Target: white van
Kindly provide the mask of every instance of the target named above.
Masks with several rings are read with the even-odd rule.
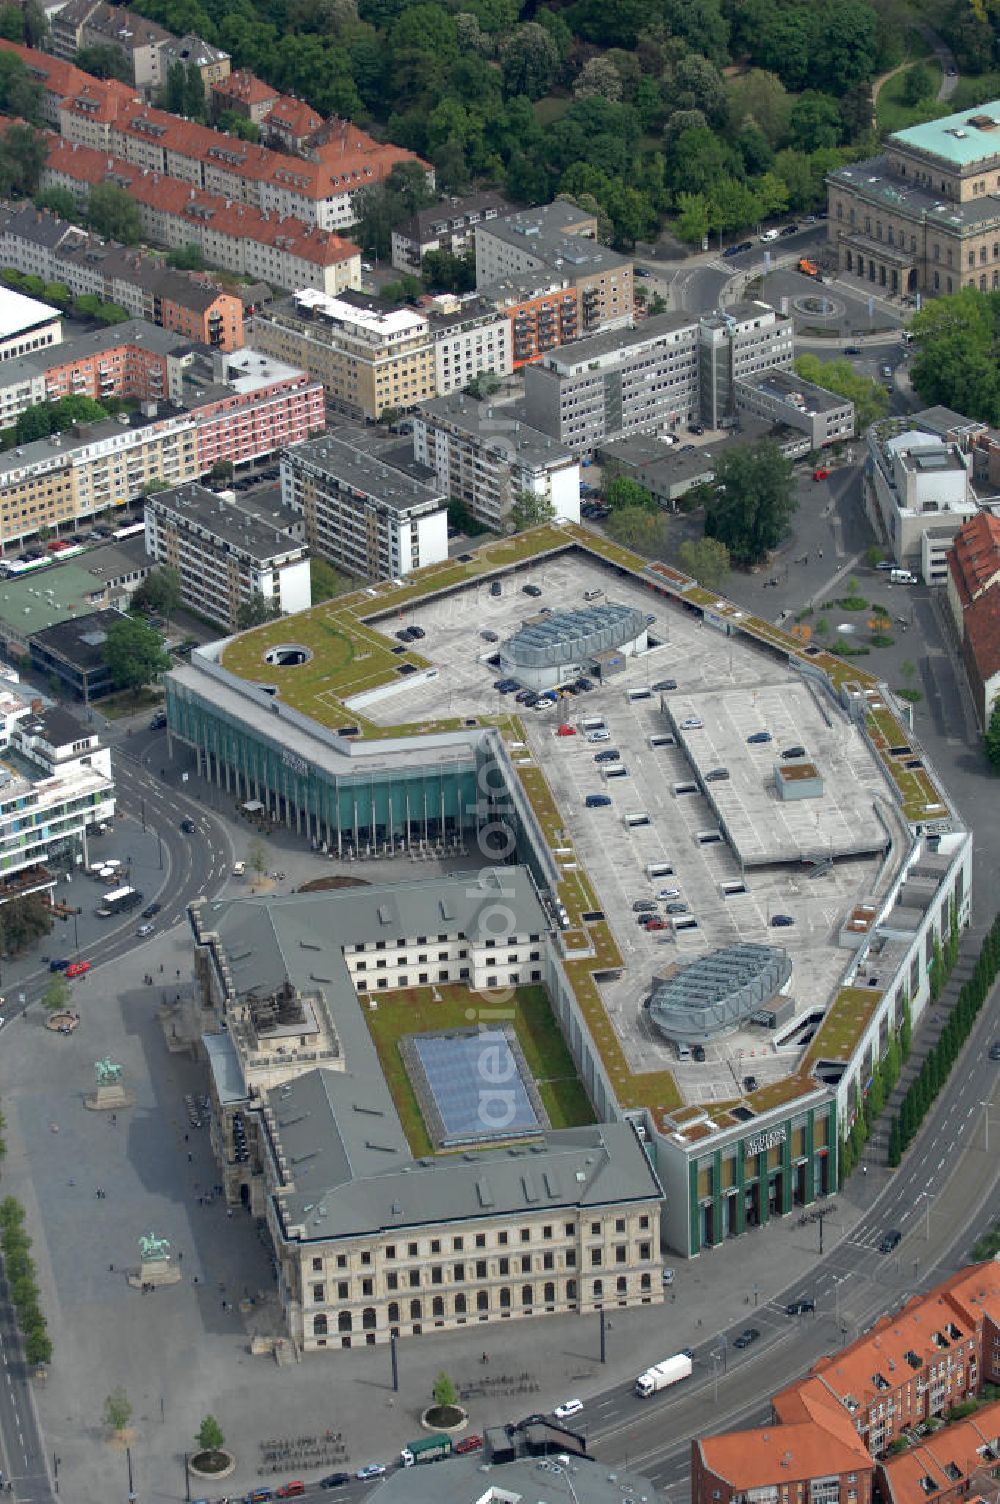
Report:
[[[890,581],[894,584],[903,584],[910,585],[918,583],[917,577],[910,571],[903,569],[893,568],[890,573]]]

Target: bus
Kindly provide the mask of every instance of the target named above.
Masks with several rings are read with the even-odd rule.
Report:
[[[130,886],[126,885],[105,893],[99,906],[95,911],[97,916],[104,918],[127,912],[137,907],[143,900],[143,893]]]
[[[145,532],[145,523],[141,521],[139,522],[127,524],[113,531],[112,536],[114,540],[120,540],[139,535]]]

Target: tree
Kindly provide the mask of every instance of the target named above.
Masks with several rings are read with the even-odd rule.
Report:
[[[53,1348],[51,1339],[43,1326],[34,1325],[26,1332],[24,1347],[27,1362],[36,1367],[46,1364],[51,1360]]]
[[[703,243],[709,232],[709,206],[705,195],[701,193],[680,192],[676,201],[680,214],[673,227],[677,235],[686,242],[698,245]]]
[[[993,703],[989,722],[985,736],[985,749],[988,760],[993,767],[1000,769],[1000,697],[996,697]]]
[[[267,871],[268,859],[266,848],[260,840],[254,840],[248,849],[247,856],[247,864],[260,880]]]
[[[724,543],[714,538],[704,538],[684,540],[679,549],[679,560],[683,569],[707,589],[717,591],[722,589],[730,568],[729,552]]]
[[[0,54],[0,111],[9,115],[19,117],[31,124],[41,119],[41,91],[39,86],[32,78],[24,61],[16,53],[4,51]]]
[[[510,35],[501,49],[501,64],[504,89],[507,96],[524,95],[536,101],[547,93],[559,72],[560,58],[557,46],[549,32],[536,22],[528,22],[517,27]]]
[[[705,529],[706,536],[717,539],[728,547],[731,559],[740,564],[757,564],[784,539],[798,504],[793,484],[791,462],[782,455],[776,444],[765,439],[750,447],[741,448],[718,458],[712,490],[714,494],[707,510]]]
[[[123,52],[111,45],[99,44],[78,49],[74,59],[75,65],[83,71],[103,80],[116,79],[126,83],[132,83],[128,62]]]
[[[13,123],[0,136],[0,196],[18,199],[36,192],[47,155],[46,138],[29,125]]]
[[[455,1384],[445,1371],[440,1371],[434,1381],[433,1394],[435,1404],[440,1407],[446,1407],[455,1406],[458,1401],[458,1394]]]
[[[141,237],[141,223],[138,205],[126,191],[110,183],[101,182],[94,185],[90,190],[88,199],[87,218],[90,225],[100,236],[128,245],[137,243]]]
[[[106,1398],[104,1408],[104,1420],[109,1429],[115,1432],[121,1432],[127,1428],[133,1413],[133,1407],[124,1387],[118,1386]]]
[[[217,1452],[223,1448],[225,1440],[221,1427],[215,1417],[210,1414],[203,1419],[196,1438],[201,1449],[208,1452]]]
[[[573,84],[573,93],[576,98],[583,99],[597,96],[616,102],[621,100],[623,92],[623,84],[621,74],[608,57],[599,55],[591,58],[585,63]]]
[[[175,567],[167,565],[153,568],[132,596],[131,610],[147,615],[160,615],[169,620],[179,607],[181,600],[181,582],[179,572]]]
[[[349,588],[349,581],[324,560],[313,555],[310,559],[311,603],[315,605],[339,595]]]
[[[427,252],[422,259],[421,270],[423,281],[429,290],[450,292],[457,295],[474,290],[476,280],[474,251],[470,250],[460,256],[446,250]]]
[[[615,511],[627,508],[641,509],[649,511],[657,511],[657,504],[649,490],[627,475],[622,474],[615,477],[607,487],[605,493],[607,504]]]
[[[923,401],[930,403],[942,402],[947,391],[947,405],[969,416],[994,425],[1000,421],[1000,293],[984,293],[972,288],[963,288],[959,293],[933,300],[913,318],[912,330],[918,348],[911,367],[911,381]]]
[[[163,639],[154,629],[138,618],[123,617],[108,627],[104,645],[104,658],[116,687],[131,689],[136,698],[142,689],[171,666],[169,657],[163,649]]]
[[[207,264],[201,247],[193,243],[189,243],[175,248],[167,253],[166,260],[169,265],[175,269],[189,271],[199,271],[204,270]]]
[[[232,461],[228,459],[218,459],[212,464],[209,474],[209,479],[228,481],[233,479],[235,472],[235,467]]]
[[[795,358],[795,371],[805,379],[854,403],[857,429],[863,430],[887,414],[889,406],[889,395],[881,383],[856,371],[849,360],[842,358],[824,362],[816,355],[808,353]]]
[[[515,497],[511,509],[511,519],[515,531],[519,532],[551,521],[555,515],[553,503],[548,495],[527,490],[519,490]]]
[[[935,79],[929,68],[922,62],[916,62],[907,69],[904,76],[902,92],[902,103],[909,108],[914,108],[932,97],[935,91]]]
[[[895,1168],[900,1164],[902,1155],[902,1144],[899,1117],[895,1114],[891,1121],[887,1156],[889,1166]]]
[[[746,73],[728,82],[730,118],[740,124],[752,122],[762,130],[772,145],[776,146],[785,134],[788,118],[790,102],[785,88],[775,74],[754,67]]]
[[[667,520],[662,511],[633,506],[619,509],[613,512],[605,524],[608,535],[621,545],[648,556],[659,556],[665,548],[667,532]]]
[[[74,223],[81,217],[77,200],[71,191],[65,187],[52,186],[39,191],[34,195],[33,200],[36,208],[49,211],[61,218]]]
[[[61,971],[51,975],[47,982],[40,999],[44,1008],[51,1013],[59,1012],[68,1006],[71,995],[71,987],[69,982]]]
[[[237,612],[237,627],[239,631],[247,630],[277,619],[282,615],[280,599],[266,597],[257,590],[248,600],[241,602]]]

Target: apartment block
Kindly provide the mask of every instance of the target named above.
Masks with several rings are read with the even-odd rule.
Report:
[[[83,727],[72,714],[56,706],[44,711],[32,706],[11,691],[4,691],[0,703],[5,730],[0,772],[0,913],[4,903],[32,892],[53,893],[61,871],[70,869],[78,856],[88,861],[87,830],[115,816],[115,793],[110,752],[91,727]]]
[[[83,396],[96,400],[120,399],[150,402],[181,398],[185,347],[180,338],[137,319],[87,335],[76,337],[0,367],[0,423],[9,424],[36,402],[57,400],[68,395]]]
[[[752,1500],[812,1504],[823,1498],[834,1504],[864,1504],[871,1499],[875,1465],[895,1443],[903,1447],[898,1459],[909,1459],[894,1476],[896,1461],[879,1463],[881,1499],[904,1503],[892,1490],[893,1475],[899,1488],[913,1484],[925,1443],[913,1434],[915,1428],[947,1418],[950,1411],[1000,1377],[1000,1264],[989,1262],[964,1268],[927,1293],[909,1299],[898,1312],[881,1318],[857,1341],[815,1363],[807,1376],[772,1398],[773,1422],[766,1428],[706,1437],[692,1441],[691,1504],[748,1504]],[[958,1428],[948,1428],[956,1443],[944,1453],[970,1460],[977,1447],[957,1444]],[[983,1458],[991,1469],[1000,1459],[995,1454]],[[986,1436],[995,1429],[987,1417]]]
[[[732,388],[736,410],[802,432],[805,436],[805,448],[816,450],[851,439],[855,432],[855,410],[852,402],[825,389],[805,381],[794,372],[778,368],[737,380]]]
[[[509,321],[513,368],[520,371],[564,343],[576,339],[581,329],[578,294],[568,279],[529,276],[502,279],[482,288],[481,296]]]
[[[107,46],[119,53],[128,67],[130,82],[137,88],[148,92],[163,82],[165,74],[161,69],[161,48],[175,39],[163,27],[145,17],[99,0],[71,0],[53,18],[50,37],[52,49],[57,57],[70,61],[81,47]]]
[[[539,289],[555,280],[576,295],[578,329],[581,335],[630,325],[633,315],[633,262],[601,245],[596,238],[596,219],[570,204],[559,201],[548,205],[500,217],[475,227],[477,291],[496,300],[495,286],[516,280],[528,296],[525,278]]]
[[[155,562],[177,570],[184,603],[230,632],[238,629],[241,608],[259,597],[286,614],[311,606],[310,572],[302,517],[285,506],[277,489],[249,496],[233,491],[216,493],[199,484],[190,483],[148,496],[144,510],[146,551]]]
[[[424,256],[430,252],[441,250],[459,256],[474,248],[476,228],[506,213],[510,206],[496,194],[480,194],[464,198],[447,200],[430,208],[419,211],[407,221],[392,232],[392,265],[401,271],[419,274]]]
[[[227,1199],[265,1218],[274,1249],[288,1334],[301,1349],[342,1351],[467,1325],[661,1302],[658,1181],[632,1128],[624,1122],[557,1131],[540,1127],[521,1148],[491,1143],[486,1121],[467,1153],[413,1157],[357,1000],[441,979],[488,987],[541,975],[541,950],[547,921],[525,868],[504,871],[505,936],[487,938],[481,911],[500,895],[493,881],[419,880],[334,894],[306,895],[277,907],[265,899],[191,909],[191,919],[203,1004],[226,1023],[209,1044],[209,1091],[218,1110],[216,1152]],[[278,1011],[292,1026],[281,1054],[274,1051],[274,1021]],[[307,1213],[318,1189],[329,1214],[319,1222]],[[323,1168],[305,1184],[294,1169],[308,1161]],[[245,1088],[238,1096],[224,1090],[227,1067]],[[311,961],[307,967],[300,938],[308,932]],[[323,986],[313,979],[321,961]]]
[[[421,567],[447,558],[447,497],[436,486],[374,452],[365,431],[348,424],[286,451],[281,455],[281,488],[284,505],[304,518],[308,547],[353,575],[374,580],[401,578]]]
[[[173,409],[163,414],[160,403],[144,403],[144,411],[81,426],[0,454],[0,542],[19,539],[123,505],[139,496],[153,479],[176,484],[205,475],[219,459],[244,465],[323,430],[325,419],[322,389],[303,374],[246,348],[231,355],[216,351],[214,360],[194,354],[186,365],[182,397],[173,399]]]
[[[792,320],[762,302],[736,305],[701,319],[699,330],[700,411],[703,423],[712,428],[731,426],[736,421],[737,407],[735,387],[737,382],[750,379],[772,369],[790,369],[793,358],[794,325]]]
[[[82,204],[93,185],[109,181],[129,194],[138,206],[144,237],[170,249],[196,244],[209,264],[280,287],[314,288],[331,295],[360,284],[360,250],[350,242],[305,221],[275,215],[193,187],[184,181],[107,156],[105,152],[52,137],[41,185],[67,187]]]
[[[513,349],[510,321],[488,303],[476,297],[439,297],[427,304],[428,331],[434,349],[434,380],[436,394],[443,395],[462,389],[482,373],[489,372],[502,380],[511,374],[513,367]]]
[[[525,422],[511,410],[456,393],[424,404],[413,416],[413,453],[416,460],[434,472],[441,493],[461,501],[480,522],[495,531],[503,532],[518,494],[525,491],[548,499],[557,518],[578,522],[580,517],[580,470],[578,458],[556,440]]]
[[[214,114],[218,115],[230,111],[259,126],[281,96],[279,91],[259,78],[247,69],[235,69],[225,78],[212,85],[211,98]]]
[[[525,408],[535,425],[575,452],[589,451],[608,437],[641,433],[672,433],[697,416],[699,405],[699,321],[684,314],[664,313],[648,319],[635,329],[584,338],[528,366],[525,372]]]
[[[993,101],[893,133],[879,156],[832,170],[828,177],[828,235],[841,269],[890,294],[949,294],[967,286],[989,291],[1000,289],[1000,205],[996,195],[1000,174],[1000,101]]]
[[[196,68],[201,77],[207,98],[212,89],[230,76],[231,68],[231,57],[226,51],[210,45],[193,33],[188,33],[181,37],[172,36],[162,44],[160,52],[160,71],[165,82],[172,67],[179,64],[186,69]]]
[[[62,326],[61,315],[57,309],[4,286],[0,286],[0,362],[14,360],[58,344],[62,338]]]

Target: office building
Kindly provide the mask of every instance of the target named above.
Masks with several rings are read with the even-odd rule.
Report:
[[[501,1132],[482,1107],[465,1154],[413,1154],[358,999],[434,979],[487,987],[499,964],[492,915],[501,889],[488,873],[479,879],[435,878],[283,899],[192,904],[190,914],[202,1003],[218,1027],[205,1036],[219,1172],[227,1201],[264,1218],[278,1267],[278,1289],[289,1335],[301,1351],[340,1350],[477,1324],[566,1312],[659,1304],[663,1296],[659,1250],[659,1183],[632,1128],[623,1122],[560,1130],[549,1129],[512,1031],[497,1032],[494,1043],[515,1064],[523,1122],[521,1147],[497,1147]],[[503,869],[504,981],[531,978],[546,918],[526,868]],[[426,1122],[445,1101],[420,1071],[423,1043],[441,1038],[412,1035],[407,1072],[422,1080]],[[458,1123],[447,1110],[440,1124]]]
[[[430,252],[442,250],[459,257],[474,249],[476,226],[495,219],[510,208],[497,194],[479,194],[464,198],[448,200],[418,212],[392,232],[392,265],[401,271],[419,275],[424,256]]]
[[[817,450],[850,440],[855,433],[855,411],[853,402],[814,384],[805,381],[793,371],[773,368],[736,380],[732,386],[736,412],[742,416],[746,413],[776,425],[799,431],[805,435],[804,451]]]
[[[285,506],[276,487],[264,493],[214,492],[199,484],[190,483],[147,496],[144,509],[146,551],[156,564],[177,570],[184,604],[230,632],[239,628],[241,609],[261,598],[276,611],[286,614],[307,608],[311,603],[310,573],[302,517]]]
[[[7,689],[0,697],[0,709],[7,729],[6,742],[0,761],[0,913],[4,903],[31,893],[53,893],[60,873],[88,860],[87,831],[114,817],[115,795],[110,750],[91,727],[83,727],[73,715],[58,707],[43,709],[28,704],[15,692]]]
[[[434,472],[441,493],[462,502],[476,519],[495,532],[503,532],[519,494],[526,492],[548,499],[555,517],[570,521],[580,521],[580,470],[578,458],[560,443],[522,420],[513,410],[457,393],[424,403],[413,415],[413,457]]]
[[[531,365],[525,370],[525,410],[535,425],[578,454],[591,451],[606,438],[643,433],[671,433],[697,418],[699,406],[699,341],[698,320],[683,314],[666,313],[647,319],[635,329],[600,334],[577,341]]]
[[[736,388],[738,382],[751,379],[773,369],[786,370],[792,367],[794,331],[793,321],[760,302],[735,305],[700,320],[699,339],[700,414],[702,423],[713,429],[731,426],[736,420],[738,410]]]
[[[223,349],[238,349],[243,343],[243,315],[241,298],[215,285],[208,277],[175,270],[141,250],[108,242],[52,214],[28,203],[0,208],[0,255],[6,265],[24,273],[64,283],[75,297],[93,295],[124,307],[132,317],[144,319],[194,342]]]
[[[111,692],[115,686],[111,671],[106,661],[104,648],[109,628],[123,619],[119,612],[112,610],[100,610],[81,617],[72,617],[32,634],[29,644],[32,671],[48,682],[58,682],[60,693],[87,704]]]
[[[475,229],[477,290],[489,297],[492,286],[512,278],[533,278],[538,283],[554,278],[572,289],[576,297],[579,332],[585,334],[603,329],[628,327],[633,315],[633,271],[631,261],[598,243],[596,218],[561,199],[543,207],[519,211],[478,225]]]
[[[898,1504],[937,1495],[937,1487],[922,1486],[914,1468],[926,1455],[922,1432],[931,1433],[951,1410],[1000,1378],[1000,1269],[995,1261],[964,1268],[924,1295],[913,1296],[895,1313],[881,1318],[857,1341],[815,1363],[807,1376],[772,1397],[773,1422],[764,1428],[698,1438],[692,1441],[691,1504],[730,1504],[750,1498],[806,1504],[819,1498],[838,1504],[868,1504],[878,1468],[877,1496]],[[950,1427],[938,1434],[952,1438],[943,1455],[966,1463],[950,1475],[952,1482],[974,1470],[972,1436]],[[995,1440],[997,1406],[982,1411],[987,1437]],[[934,1447],[925,1479],[933,1483],[939,1455]],[[990,1445],[982,1459],[992,1473],[999,1458]]]
[[[436,486],[372,452],[364,432],[346,424],[284,452],[281,457],[281,487],[284,504],[304,518],[306,540],[310,548],[354,576],[375,580],[401,578],[424,566],[447,558],[447,496]]]
[[[478,297],[434,299],[426,308],[398,307],[355,292],[331,299],[308,289],[259,313],[253,320],[251,336],[258,347],[299,366],[323,384],[330,403],[350,418],[379,419],[385,411],[407,410],[436,396],[463,388],[485,370],[502,378],[512,371],[512,350],[508,323]]]
[[[971,485],[971,459],[959,444],[947,442],[921,427],[920,413],[906,419],[885,419],[873,424],[867,434],[868,461],[863,476],[863,499],[868,520],[897,563],[932,584],[945,584],[948,575],[947,552],[963,524],[979,510]]]
[[[14,360],[58,344],[62,338],[61,316],[58,310],[33,298],[27,297],[5,286],[0,286],[0,362]]]
[[[989,291],[1000,289],[1000,211],[995,194],[1000,165],[1000,101],[993,101],[892,133],[879,156],[833,169],[828,176],[828,235],[840,270],[863,279],[882,295],[949,294],[967,286]]]
[[[81,617],[106,607],[125,612],[134,590],[149,571],[143,540],[139,536],[93,548],[65,560],[53,558],[43,569],[5,578],[0,593],[0,651],[8,660],[28,655],[30,638],[34,633],[72,618]]]

